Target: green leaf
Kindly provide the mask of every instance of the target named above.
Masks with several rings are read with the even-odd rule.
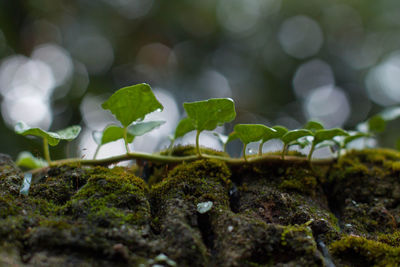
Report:
[[[271,132],[275,132],[277,131],[273,129],[261,124],[238,124],[234,126],[234,131],[237,135],[240,140],[245,144],[247,144],[251,142],[255,142],[261,140],[266,133]]]
[[[345,138],[343,142],[343,147],[345,147],[350,143],[356,140],[361,138],[370,137],[371,135],[367,133],[359,132],[356,133],[352,135],[350,135],[346,137]]]
[[[48,140],[49,145],[53,146],[57,145],[60,141],[61,140],[65,140],[70,141],[76,138],[79,134],[81,130],[81,127],[77,125],[66,128],[67,129],[60,130],[56,132],[48,132],[43,130],[39,128],[32,128],[22,122],[20,122],[15,125],[15,132],[19,134],[24,136],[29,135],[45,138]]]
[[[157,100],[148,84],[138,84],[131,86],[122,88],[117,91],[106,101],[102,105],[103,109],[107,109],[111,111],[124,127],[128,127],[131,123],[137,120],[142,120],[148,114],[156,110],[162,110],[163,106]]]
[[[208,130],[210,131],[213,130],[218,126],[220,126],[227,122],[231,121],[235,118],[236,114],[233,100],[228,98],[216,98],[207,100],[188,103],[184,103],[183,106],[188,116],[192,121],[194,128],[199,131]]]
[[[324,141],[329,140],[334,140],[332,139],[336,136],[346,136],[350,135],[344,130],[339,128],[332,128],[334,129],[329,129],[319,130],[315,132],[313,143],[316,145]]]
[[[36,157],[29,152],[25,151],[21,152],[20,152],[17,158],[16,162],[17,166],[22,167],[29,169],[33,169],[40,168],[48,166],[48,164],[44,159]]]
[[[374,116],[368,120],[368,128],[370,132],[380,133],[384,131],[386,127],[386,121],[380,115],[376,115]]]
[[[182,137],[188,133],[194,130],[195,130],[195,128],[193,124],[191,119],[186,117],[187,118],[183,118],[178,124],[175,130],[174,136],[174,140],[175,139]]]
[[[288,129],[282,126],[274,126],[270,128],[276,131],[269,131],[263,136],[262,141],[263,143],[268,141],[272,139],[279,139],[285,134],[288,132]]]
[[[119,140],[124,138],[124,130],[122,127],[114,125],[109,125],[102,131],[104,132],[97,132],[97,131],[92,134],[95,141],[98,145],[102,145]],[[135,137],[128,133],[127,135],[128,143],[132,142],[134,138]]]
[[[298,129],[296,130],[288,131],[287,133],[283,135],[281,139],[285,145],[290,144],[290,143],[295,141],[300,138],[306,136],[311,136],[315,135],[309,130],[305,129]]]
[[[308,121],[306,125],[305,124],[304,129],[311,130],[309,131],[315,132],[319,130],[323,130],[324,128],[324,127],[320,122],[314,121]]]
[[[141,136],[162,125],[166,122],[164,121],[148,121],[144,122],[137,122],[129,126],[128,125],[127,132],[133,136]]]

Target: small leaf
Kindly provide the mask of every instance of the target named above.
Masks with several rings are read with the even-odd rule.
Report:
[[[386,127],[386,122],[380,115],[376,115],[374,116],[368,120],[368,130],[371,132],[380,133],[384,131]]]
[[[19,154],[16,161],[17,166],[29,169],[33,169],[40,168],[48,166],[48,164],[44,159],[33,156],[30,152],[24,151],[20,153]]]
[[[53,146],[57,145],[60,141],[61,140],[65,140],[70,141],[76,138],[79,134],[81,130],[81,127],[77,125],[69,127],[65,129],[55,132],[48,132],[43,130],[39,128],[32,128],[22,122],[20,122],[15,125],[15,132],[19,134],[24,136],[29,135],[45,138],[48,140],[49,145]]]
[[[32,173],[25,173],[23,183],[20,190],[20,194],[27,196],[29,193],[29,191],[31,183],[32,177]]]
[[[262,141],[263,143],[268,141],[272,139],[279,139],[285,134],[288,132],[288,129],[282,126],[274,126],[270,128],[276,131],[270,131],[265,134],[262,139]]]
[[[183,118],[178,124],[175,130],[174,136],[174,140],[175,139],[182,137],[188,133],[194,130],[195,130],[195,128],[193,124],[191,119],[186,117],[187,118]]]
[[[124,130],[122,127],[115,125],[109,125],[105,128],[104,128],[103,132],[98,132],[92,135],[97,135],[96,137],[97,139],[101,138],[99,143],[95,142],[99,145],[102,145],[116,141],[124,138]],[[131,134],[127,134],[128,139],[128,143],[132,143],[132,142],[134,138]]]
[[[143,119],[148,114],[156,110],[162,110],[163,107],[156,98],[153,93],[150,86],[147,84],[139,84],[131,86],[122,88],[117,91],[106,101],[102,104],[102,108],[110,110],[121,123],[124,127],[128,127],[132,122]]]
[[[255,142],[261,140],[266,133],[271,132],[275,132],[277,131],[273,129],[261,124],[238,124],[234,126],[234,131],[237,135],[240,140],[245,144],[247,144],[251,142]]]
[[[356,140],[361,138],[370,137],[370,134],[361,132],[358,132],[352,135],[350,135],[346,137],[345,138],[343,142],[343,147],[345,147],[350,143]]]
[[[308,121],[306,125],[305,124],[304,129],[311,130],[309,131],[316,132],[318,130],[323,130],[324,128],[324,127],[320,122],[314,121]]]
[[[184,103],[183,106],[188,116],[192,121],[194,128],[199,131],[208,130],[210,131],[215,129],[215,128],[233,120],[235,118],[236,114],[233,100],[228,98],[216,98],[207,100],[188,103]]]
[[[209,211],[213,207],[213,203],[212,201],[208,201],[206,202],[202,202],[197,204],[197,211],[201,214],[203,214]]]
[[[160,126],[166,122],[164,121],[148,121],[144,122],[138,122],[128,126],[128,133],[132,135],[133,136],[141,136]]]
[[[306,136],[311,136],[315,135],[309,130],[305,129],[299,129],[295,130],[289,131],[281,137],[281,139],[285,145],[290,144],[290,143],[295,141],[300,138]]]
[[[319,130],[315,132],[313,143],[316,145],[324,141],[329,140],[334,140],[332,139],[336,136],[348,136],[349,134],[345,131],[339,128],[332,128],[334,129],[329,129]]]

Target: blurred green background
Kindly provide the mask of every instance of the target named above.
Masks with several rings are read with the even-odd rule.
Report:
[[[394,0],[345,1],[341,0],[324,1],[316,0],[301,1],[279,0],[188,0],[166,1],[144,0],[64,0],[0,0],[0,94],[1,106],[0,133],[0,152],[16,156],[21,150],[30,150],[40,155],[40,141],[32,141],[14,134],[12,125],[21,120],[32,126],[55,130],[78,123],[84,128],[80,138],[71,145],[52,150],[56,159],[66,152],[70,156],[92,157],[95,146],[90,134],[94,130],[102,130],[108,123],[116,122],[110,114],[100,108],[100,104],[116,90],[124,86],[144,82],[149,83],[166,109],[161,113],[150,114],[152,118],[165,119],[169,121],[158,130],[136,140],[133,145],[136,150],[151,151],[163,148],[168,144],[167,134],[171,133],[183,113],[182,102],[229,96],[235,100],[238,115],[235,123],[263,123],[270,125],[281,124],[290,128],[300,127],[309,119],[318,119],[328,127],[340,126],[349,129],[386,107],[397,105],[400,101],[400,1]],[[394,146],[399,130],[394,121],[380,142],[382,146]],[[100,157],[121,153],[124,147],[118,141],[103,148]],[[210,135],[205,134],[201,143],[218,148],[218,142]],[[228,134],[233,124],[217,130]],[[188,135],[181,142],[193,142],[193,136]]]

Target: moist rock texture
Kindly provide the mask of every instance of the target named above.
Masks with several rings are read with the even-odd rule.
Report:
[[[201,160],[174,165],[144,164],[146,170],[136,168],[120,168],[63,166],[51,168],[34,176],[28,197],[19,193],[23,180],[23,174],[8,156],[0,154],[0,266],[285,266],[399,266],[400,260],[400,153],[381,149],[375,150],[352,151],[331,164],[324,166],[286,162],[264,163],[231,167],[218,160]],[[191,153],[187,148],[174,154]],[[148,183],[136,175],[144,175]]]

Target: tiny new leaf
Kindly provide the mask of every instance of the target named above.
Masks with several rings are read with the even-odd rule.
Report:
[[[103,109],[107,109],[111,111],[124,127],[128,127],[131,123],[137,120],[142,120],[148,114],[156,110],[162,110],[163,106],[159,102],[154,95],[149,85],[144,83],[122,88],[117,91],[106,101],[102,105]]]
[[[60,130],[56,132],[51,132],[45,131],[39,128],[34,128],[30,127],[24,123],[20,122],[15,125],[15,132],[19,134],[24,136],[29,135],[40,137],[48,140],[48,144],[52,146],[53,146],[57,145],[60,141],[61,140],[65,140],[70,141],[76,138],[79,134],[81,130],[81,127],[77,125],[66,128],[62,130]]]
[[[114,125],[109,125],[102,131],[104,132],[97,131],[93,132],[93,138],[98,145],[102,145],[125,138],[124,137],[124,130],[122,127]],[[127,138],[128,143],[132,142],[134,138],[135,137],[128,133]]]
[[[277,131],[273,129],[261,124],[238,124],[234,126],[234,131],[237,135],[240,140],[245,144],[247,144],[251,142],[255,142],[260,140],[268,133],[274,133]]]
[[[233,100],[229,98],[216,98],[208,100],[188,103],[184,103],[183,106],[188,116],[192,121],[193,125],[197,131],[202,132],[200,131],[208,130],[210,131],[215,129],[215,128],[233,120],[235,118],[236,114]]]
[[[48,164],[44,159],[36,157],[29,152],[28,151],[24,151],[19,153],[17,158],[16,163],[17,166],[29,169],[33,169],[40,168],[48,166]]]

